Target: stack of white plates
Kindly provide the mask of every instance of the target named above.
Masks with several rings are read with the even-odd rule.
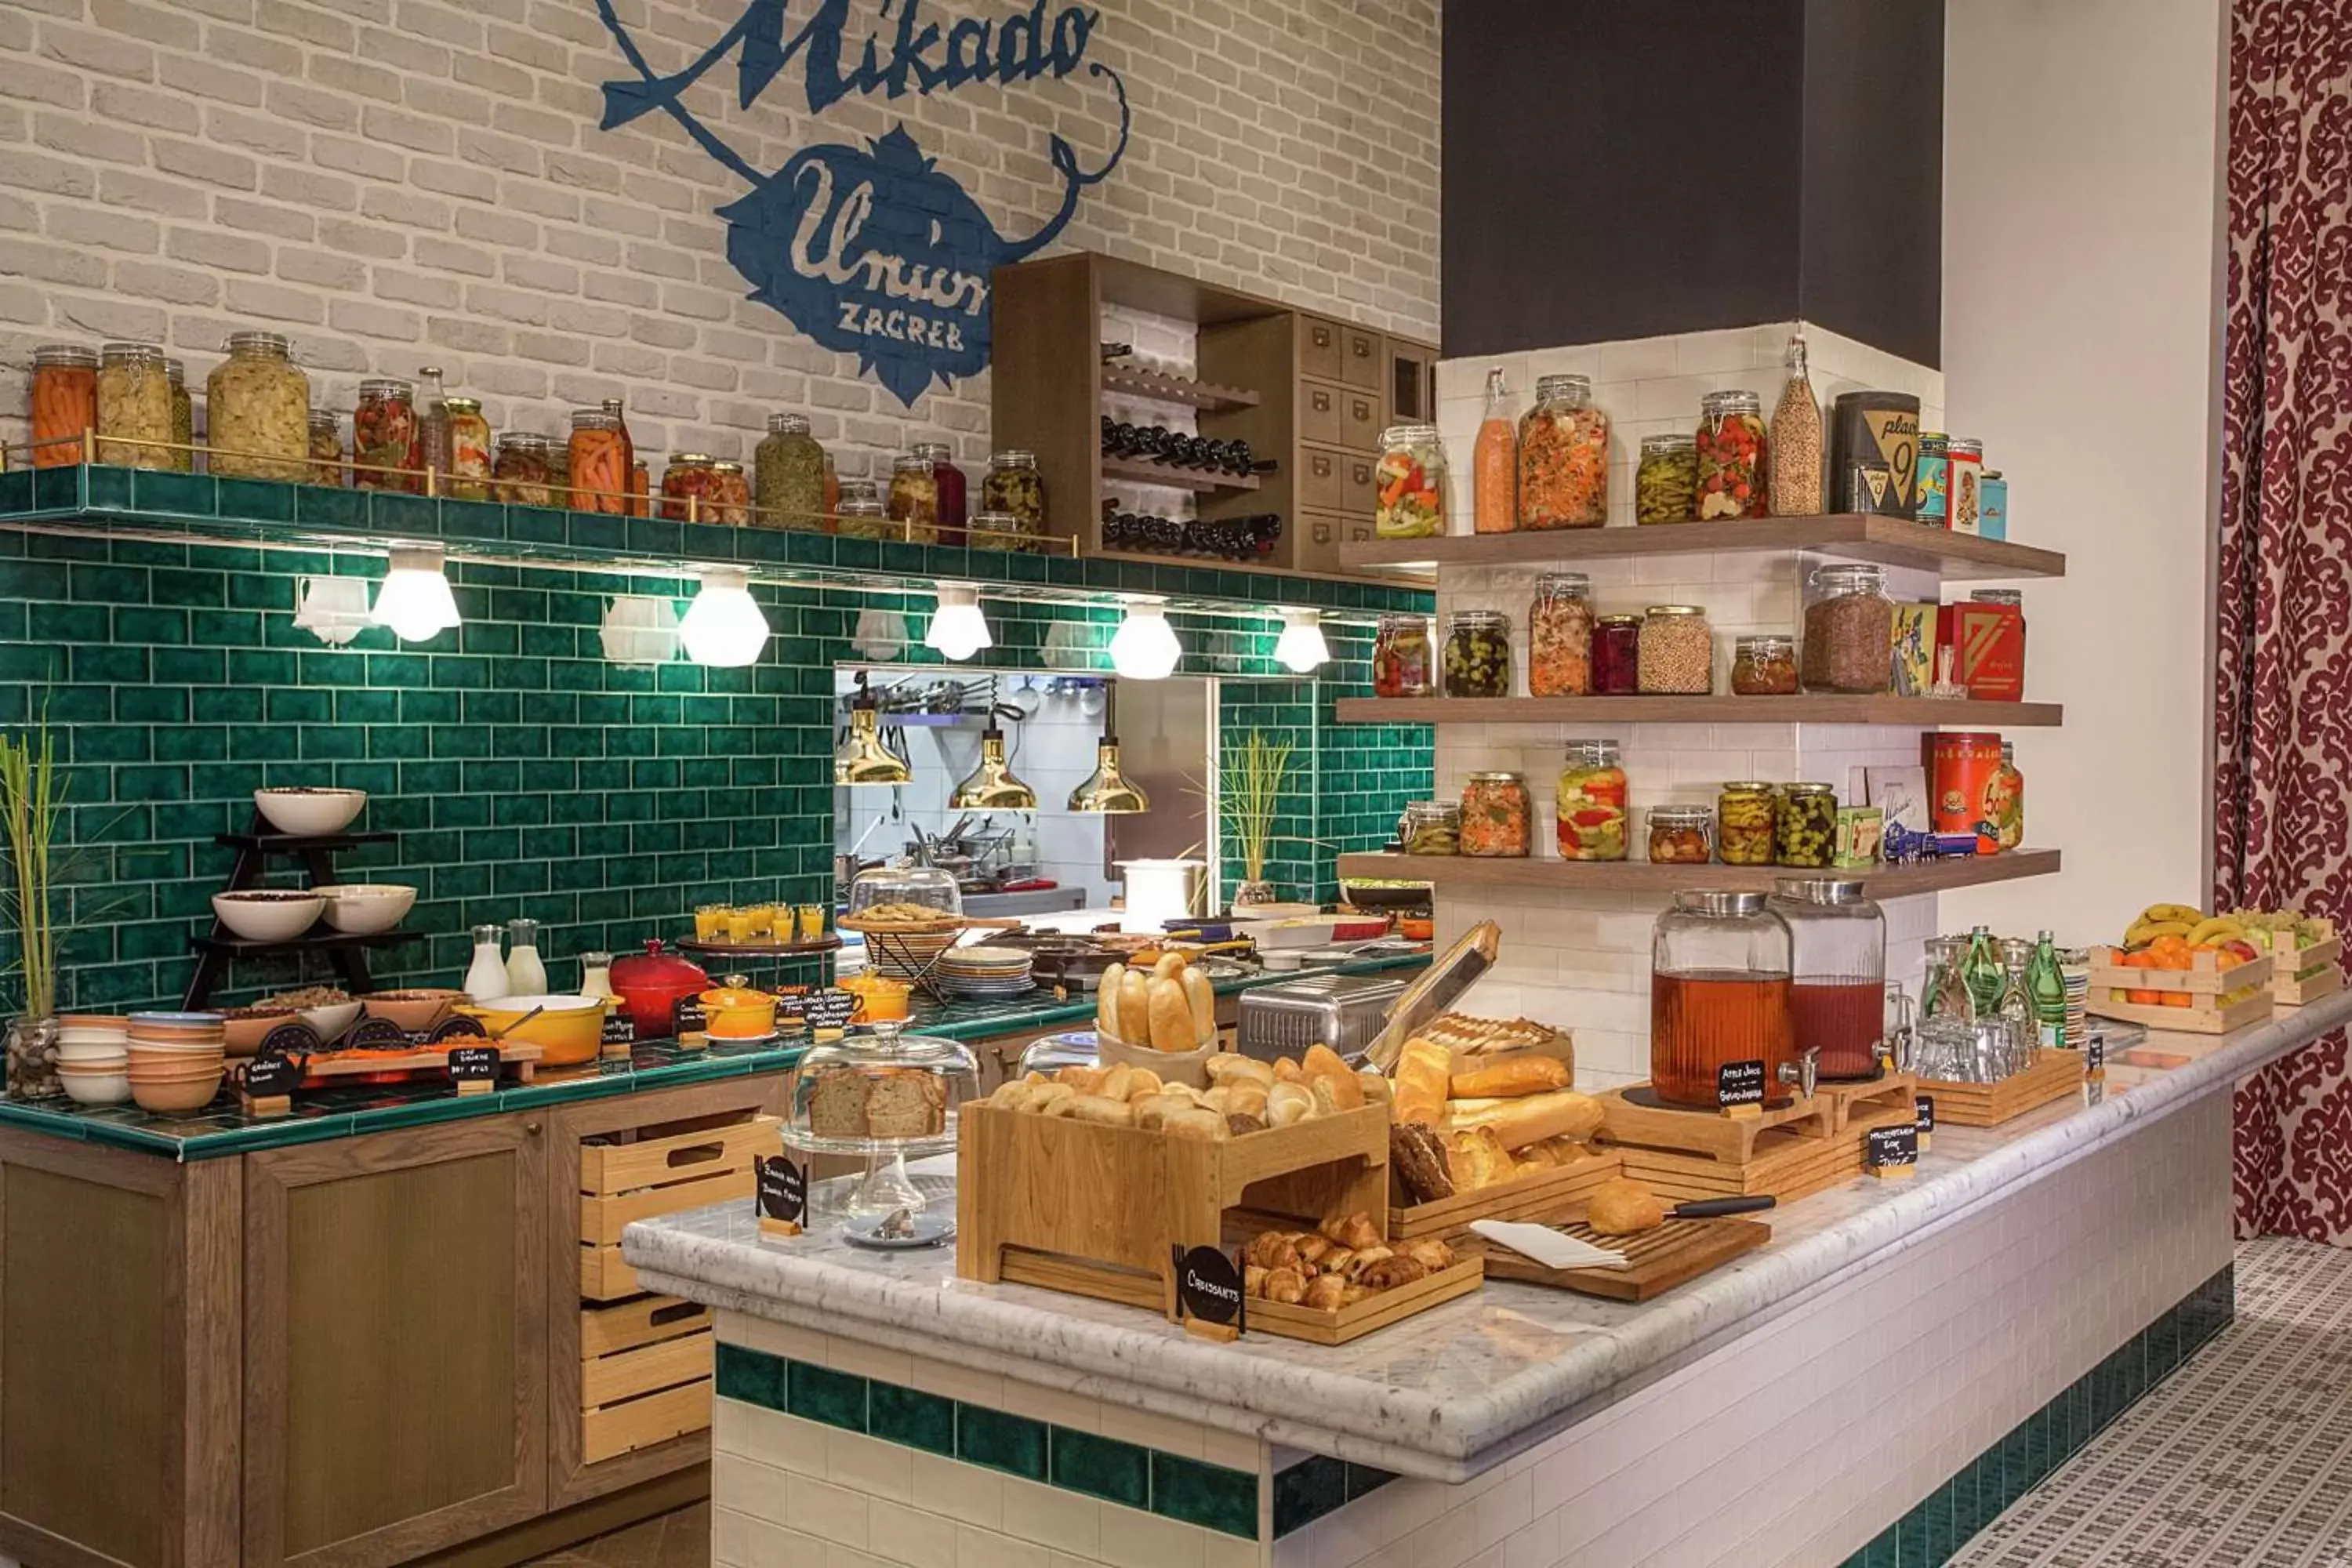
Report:
[[[1031,953],[1025,949],[981,945],[956,947],[940,955],[935,973],[941,986],[952,995],[974,1000],[1019,995],[1034,989]]]

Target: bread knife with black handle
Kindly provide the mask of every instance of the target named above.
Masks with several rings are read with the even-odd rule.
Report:
[[[1724,1216],[1773,1208],[1777,1202],[1771,1194],[1756,1194],[1687,1202],[1669,1209],[1664,1216],[1668,1219],[1698,1219]]]

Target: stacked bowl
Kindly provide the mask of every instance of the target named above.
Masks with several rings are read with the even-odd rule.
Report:
[[[117,1104],[132,1097],[127,1072],[127,1018],[120,1016],[65,1015],[59,1017],[57,1070],[65,1094],[79,1105]]]
[[[220,1085],[224,1068],[226,1020],[218,1013],[158,1013],[133,1014],[128,1018],[127,1072],[132,1099],[142,1109],[160,1114],[184,1114],[196,1111],[210,1102]]]

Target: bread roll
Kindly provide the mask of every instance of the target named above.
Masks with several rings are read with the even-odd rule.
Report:
[[[1196,1046],[1206,1045],[1216,1039],[1215,1000],[1213,988],[1208,977],[1198,969],[1187,967],[1180,977],[1192,1016],[1193,1037]]]
[[[1364,1102],[1363,1090],[1355,1074],[1339,1055],[1325,1045],[1318,1043],[1310,1047],[1301,1063],[1302,1071],[1311,1084],[1318,1081],[1329,1084],[1329,1098],[1333,1109],[1350,1110],[1360,1108]]]
[[[1389,1079],[1375,1069],[1367,1068],[1358,1071],[1357,1077],[1364,1096],[1365,1103],[1389,1105],[1392,1100],[1392,1087]]]
[[[1056,1081],[1038,1087],[1035,1096],[1030,1100],[1025,1109],[1034,1111],[1048,1111],[1054,1107],[1077,1098],[1080,1090],[1067,1083]]]
[[[1134,1126],[1135,1119],[1133,1110],[1126,1101],[1099,1096],[1074,1096],[1066,1102],[1069,1108],[1067,1112],[1074,1120],[1114,1126]]]
[[[1125,1043],[1140,1047],[1150,1047],[1151,1041],[1148,973],[1139,969],[1128,969],[1119,982],[1117,1016],[1120,1026],[1117,1037]]]
[[[1123,1100],[1131,1098],[1129,1090],[1133,1079],[1133,1068],[1123,1064],[1112,1067],[1105,1074],[1101,1080],[1090,1092],[1110,1099]]]
[[[1168,978],[1154,978],[1148,982],[1149,1045],[1156,1050],[1171,1053],[1186,1052],[1195,1048],[1190,1007],[1180,982]]]
[[[1312,1092],[1296,1083],[1277,1083],[1268,1094],[1264,1114],[1269,1124],[1276,1127],[1286,1126],[1316,1114],[1316,1103]]]
[[[1145,1097],[1129,1101],[1134,1110],[1136,1125],[1146,1131],[1162,1131],[1169,1117],[1196,1109],[1188,1099],[1178,1095],[1160,1094]]]
[[[1286,1057],[1277,1059],[1272,1066],[1274,1082],[1298,1082],[1304,1076],[1298,1062],[1293,1058]]]
[[[1635,1234],[1655,1228],[1664,1222],[1665,1207],[1661,1200],[1640,1183],[1623,1178],[1615,1178],[1599,1184],[1590,1196],[1586,1224],[1597,1234],[1612,1236]]]
[[[1443,1124],[1449,1089],[1450,1055],[1444,1047],[1416,1038],[1406,1041],[1397,1066],[1391,1103],[1394,1120],[1435,1125]]]
[[[1167,1116],[1160,1131],[1170,1136],[1213,1141],[1223,1139],[1230,1135],[1225,1119],[1217,1113],[1202,1108],[1189,1108]]]
[[[1276,1080],[1273,1068],[1265,1062],[1235,1053],[1227,1052],[1212,1055],[1204,1063],[1206,1073],[1211,1080],[1221,1085],[1247,1081],[1270,1089]]]
[[[1516,1172],[1512,1160],[1493,1128],[1475,1128],[1445,1135],[1444,1145],[1448,1170],[1457,1191],[1471,1191],[1511,1180]]]
[[[1455,1100],[1448,1108],[1448,1127],[1459,1131],[1483,1126],[1493,1128],[1505,1149],[1517,1149],[1545,1139],[1565,1137],[1580,1140],[1591,1137],[1601,1126],[1604,1110],[1598,1100],[1573,1090],[1559,1090],[1518,1099]]]
[[[1131,1075],[1124,1097],[1129,1100],[1163,1092],[1166,1087],[1158,1074],[1150,1068],[1134,1065],[1129,1068]]]
[[[1527,1057],[1452,1076],[1450,1092],[1456,1100],[1522,1096],[1570,1088],[1571,1074],[1566,1063],[1548,1057]]]
[[[1255,1113],[1234,1111],[1224,1113],[1229,1134],[1237,1137],[1266,1130],[1268,1125],[1262,1116]]]
[[[1129,1037],[1122,1031],[1119,1011],[1126,966],[1120,963],[1113,963],[1107,967],[1100,978],[1097,994],[1097,1026],[1103,1033],[1122,1040]]]

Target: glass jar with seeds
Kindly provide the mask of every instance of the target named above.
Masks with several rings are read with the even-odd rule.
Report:
[[[1680,694],[1704,695],[1711,690],[1713,662],[1711,628],[1703,607],[1688,605],[1653,605],[1646,612],[1640,626],[1638,648],[1638,690],[1644,695]]]
[[[1894,606],[1884,592],[1884,570],[1876,565],[1838,563],[1815,568],[1811,577],[1811,601],[1805,609],[1801,663],[1801,680],[1807,690],[1869,694],[1887,691],[1891,684]]]

